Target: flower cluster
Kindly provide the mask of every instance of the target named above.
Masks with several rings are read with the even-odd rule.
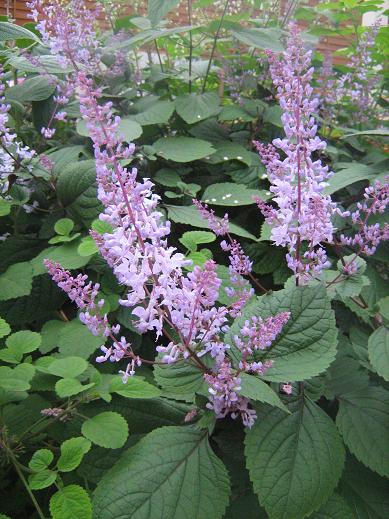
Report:
[[[95,336],[102,335],[111,339],[113,344],[110,347],[100,346],[104,356],[97,357],[96,362],[102,362],[109,360],[116,363],[124,357],[133,357],[128,366],[134,371],[133,367],[136,361],[139,366],[141,362],[139,357],[135,356],[130,345],[123,336],[119,340],[115,337],[120,331],[120,325],[109,326],[107,315],[101,315],[99,311],[104,304],[104,299],[97,300],[99,288],[99,284],[86,283],[87,279],[86,275],[79,274],[77,277],[73,277],[70,272],[64,269],[58,264],[46,259],[44,263],[49,274],[59,287],[67,293],[69,297],[82,311],[79,316],[82,323],[86,325]],[[130,372],[124,372],[123,380],[126,381]]]
[[[258,374],[264,374],[272,365],[272,361],[256,362],[258,361],[248,362],[247,359],[257,351],[264,350],[270,347],[283,328],[290,318],[290,312],[283,312],[274,316],[264,319],[254,316],[245,321],[244,325],[240,330],[240,334],[233,337],[236,346],[242,353],[242,359],[239,365],[241,370]]]
[[[273,201],[278,205],[277,210],[260,201],[257,202],[264,215],[267,222],[272,226],[271,237],[275,244],[288,247],[287,264],[299,278],[304,279],[311,273],[319,274],[321,270],[329,265],[325,251],[322,246],[322,242],[332,242],[334,229],[331,220],[335,207],[330,197],[322,194],[331,173],[314,155],[325,149],[326,145],[317,135],[317,127],[313,115],[318,105],[318,99],[313,96],[313,90],[310,84],[313,72],[311,66],[311,51],[305,51],[297,27],[292,25],[286,51],[279,55],[267,51],[270,67],[270,72],[277,91],[277,95],[283,113],[282,120],[286,137],[282,139],[275,139],[272,144],[255,143],[260,156],[267,169],[271,185],[270,190],[274,195]],[[304,241],[306,246],[306,251],[301,250]],[[283,160],[278,149],[286,156]]]
[[[3,69],[0,64],[0,194],[4,194],[7,192],[9,185],[8,178],[15,170],[15,166],[19,166],[23,160],[31,160],[35,153],[35,151],[24,145],[16,139],[16,134],[8,128],[8,114],[10,107],[10,105],[6,103],[4,95],[5,86]],[[27,169],[29,170],[31,166],[27,165]]]
[[[234,317],[240,315],[242,309],[253,294],[253,290],[250,286],[249,282],[242,277],[251,274],[252,268],[252,263],[249,258],[244,252],[239,242],[231,237],[229,230],[229,221],[227,213],[223,218],[218,218],[213,210],[208,208],[208,205],[193,198],[193,202],[203,219],[207,221],[210,229],[217,235],[227,237],[220,244],[222,250],[229,253],[229,269],[231,286],[226,288],[226,292],[229,297],[235,299],[231,306],[230,314]]]
[[[340,241],[342,245],[358,247],[358,254],[373,255],[381,241],[389,239],[389,224],[387,223],[382,227],[377,223],[369,224],[369,219],[372,215],[379,214],[384,214],[385,210],[389,203],[389,177],[386,177],[386,184],[382,184],[378,179],[372,186],[366,187],[364,195],[364,202],[358,202],[356,210],[351,213],[352,223],[358,227],[357,232],[352,236],[340,235]]]

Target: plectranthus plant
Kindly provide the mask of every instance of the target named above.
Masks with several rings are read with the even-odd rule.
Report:
[[[0,104],[0,164],[2,168],[0,200],[0,430],[0,518],[79,519],[322,519],[387,519],[388,437],[389,405],[387,224],[388,186],[382,130],[366,111],[357,119],[378,56],[339,66],[337,54],[332,57],[335,74],[341,69],[357,93],[353,110],[347,93],[336,101],[342,108],[332,119],[331,92],[339,77],[312,67],[322,61],[314,46],[319,20],[315,10],[265,1],[249,20],[241,5],[227,0],[214,7],[206,3],[182,2],[179,11],[189,18],[180,26],[173,20],[178,2],[133,2],[129,5],[81,0],[31,0],[28,4],[36,30],[0,20],[1,99]],[[326,7],[343,32],[348,8],[361,14],[367,7],[341,2]],[[364,56],[370,56],[368,37],[354,42]],[[290,18],[314,19],[306,33]],[[239,64],[239,75],[229,73],[226,63]],[[383,31],[379,27],[375,45],[382,45]],[[354,128],[338,126],[342,120]]]
[[[94,145],[99,199],[105,208],[99,219],[109,224],[113,230],[100,235],[91,231],[101,254],[112,269],[119,283],[127,288],[119,303],[137,318],[136,327],[142,333],[152,330],[156,337],[156,351],[160,353],[160,363],[172,364],[186,361],[200,370],[209,386],[210,401],[207,405],[220,419],[230,414],[233,418],[241,417],[244,424],[251,427],[256,417],[247,397],[240,395],[241,373],[263,374],[272,365],[271,361],[248,362],[247,356],[270,347],[288,320],[288,311],[263,319],[259,316],[245,322],[245,326],[233,340],[242,357],[235,369],[228,354],[230,346],[225,339],[231,317],[237,316],[251,294],[251,290],[239,291],[236,299],[230,307],[216,305],[221,282],[217,275],[215,262],[208,260],[202,268],[196,265],[190,273],[184,270],[192,263],[167,242],[171,223],[163,219],[158,207],[159,197],[152,192],[153,184],[149,179],[137,180],[137,169],[123,166],[123,162],[131,159],[136,146],[125,142],[120,133],[120,116],[113,113],[111,102],[100,103],[103,91],[92,80],[98,54],[92,56],[87,49],[83,53],[82,46],[88,44],[91,31],[83,31],[82,22],[77,17],[78,10],[69,18],[70,9],[61,11],[61,16],[57,16],[54,6],[47,11],[50,24],[40,23],[45,43],[49,44],[52,54],[59,57],[59,64],[66,66],[71,63],[75,69],[71,79],[80,103],[80,111]],[[109,327],[106,315],[98,315],[105,300],[96,301],[99,286],[86,284],[84,277],[74,278],[58,264],[46,261],[47,268],[52,277],[82,311],[79,318],[95,334],[101,332],[113,342],[110,346],[102,346],[103,355],[97,358],[98,362],[127,360],[127,365],[120,371],[124,384],[144,361],[120,333],[120,324]],[[239,276],[250,273],[251,265],[237,241],[230,239],[230,243],[222,242],[222,248],[230,252],[231,284],[239,284]],[[218,224],[218,234],[224,234],[223,224]],[[67,39],[79,43],[68,44]],[[163,338],[167,340],[167,344],[161,344]],[[78,25],[74,31],[75,19]]]

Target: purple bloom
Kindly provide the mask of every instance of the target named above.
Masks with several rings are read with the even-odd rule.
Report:
[[[281,118],[283,123],[286,137],[282,139],[275,139],[272,144],[267,145],[255,143],[262,161],[266,165],[271,186],[270,191],[274,194],[273,201],[278,206],[277,210],[261,201],[257,200],[257,204],[264,214],[267,223],[272,227],[271,238],[276,244],[288,248],[287,261],[289,266],[301,280],[310,274],[316,274],[329,265],[325,251],[322,247],[322,242],[332,242],[334,229],[331,220],[335,207],[329,196],[322,195],[327,181],[332,174],[320,161],[313,158],[314,153],[324,150],[327,145],[316,135],[317,127],[313,115],[318,107],[318,99],[312,97],[313,90],[310,84],[313,73],[311,66],[311,51],[305,51],[296,26],[291,26],[287,50],[280,55],[268,51],[270,71],[283,114]],[[301,250],[302,242],[306,242],[308,250],[303,254]],[[285,157],[283,160],[277,150],[281,150]]]

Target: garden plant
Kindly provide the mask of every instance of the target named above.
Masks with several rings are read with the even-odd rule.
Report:
[[[0,519],[305,519],[387,519],[389,515],[389,402],[388,163],[388,27],[380,20],[368,27],[361,24],[363,14],[382,11],[382,0],[345,0],[311,6],[307,2],[183,1],[186,23],[177,23],[178,0],[121,3],[78,0],[30,0],[31,23],[21,26],[2,16],[0,24]],[[344,37],[344,47],[331,56],[318,42],[336,35]]]

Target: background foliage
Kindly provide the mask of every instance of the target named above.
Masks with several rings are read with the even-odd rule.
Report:
[[[153,337],[138,334],[129,314],[117,303],[123,290],[98,252],[88,230],[104,233],[107,225],[97,219],[101,208],[96,196],[95,169],[91,143],[76,101],[66,107],[71,122],[56,122],[54,139],[45,140],[39,131],[52,117],[54,88],[47,73],[63,80],[64,72],[42,44],[32,24],[20,28],[3,18],[0,24],[0,58],[5,70],[5,99],[10,105],[10,123],[21,141],[52,161],[54,167],[46,169],[39,157],[19,163],[5,185],[0,200],[0,376],[1,518],[49,517],[87,519],[93,516],[99,519],[132,518],[206,519],[269,518],[386,519],[389,515],[388,484],[389,377],[387,247],[384,243],[369,261],[362,259],[357,272],[335,288],[309,286],[294,289],[283,250],[269,243],[269,231],[253,202],[253,195],[270,196],[266,171],[251,143],[254,138],[266,142],[282,134],[280,111],[263,57],[263,49],[282,50],[288,18],[292,15],[307,28],[304,38],[314,49],[319,37],[337,33],[348,37],[351,45],[338,53],[350,59],[364,30],[356,21],[365,12],[380,9],[380,2],[341,1],[310,7],[302,3],[280,18],[276,2],[262,2],[263,13],[254,19],[243,6],[215,5],[213,20],[206,16],[208,1],[189,2],[188,23],[181,28],[164,23],[179,2],[150,0],[146,16],[124,16],[110,7],[112,27],[101,30],[107,72],[100,79],[107,97],[122,117],[121,132],[137,145],[133,164],[156,184],[163,212],[173,223],[172,244],[199,266],[212,257],[218,264],[218,275],[228,283],[226,260],[209,228],[192,204],[193,195],[208,203],[221,217],[228,210],[232,229],[254,262],[254,273],[270,293],[256,298],[245,312],[265,316],[289,309],[292,317],[269,353],[275,364],[261,380],[246,375],[241,392],[255,402],[258,419],[251,431],[230,419],[216,421],[205,407],[206,394],[201,373],[186,366],[143,367],[124,387],[112,365],[95,365],[94,358],[105,337],[95,337],[79,322],[76,309],[46,275],[43,258],[59,261],[64,268],[84,272],[100,284],[106,312],[123,326],[125,335],[148,360],[155,357]],[[383,178],[388,165],[385,122],[388,43],[388,27],[380,28],[366,73],[380,75],[367,121],[356,116],[354,100],[343,98],[318,114],[321,136],[329,142],[321,157],[335,172],[327,190],[345,208],[355,206],[367,184]],[[316,88],[323,93],[323,55],[315,51]],[[111,78],[109,71],[121,52],[125,58],[120,74]],[[351,65],[334,65],[333,77],[352,71]],[[45,71],[26,57],[26,51],[39,57]],[[337,250],[329,250],[333,272],[337,270]],[[282,393],[281,382],[292,382],[292,395]],[[229,300],[222,287],[218,300],[225,305]],[[239,325],[246,314],[232,325],[231,335]],[[184,420],[195,409],[189,424]]]

